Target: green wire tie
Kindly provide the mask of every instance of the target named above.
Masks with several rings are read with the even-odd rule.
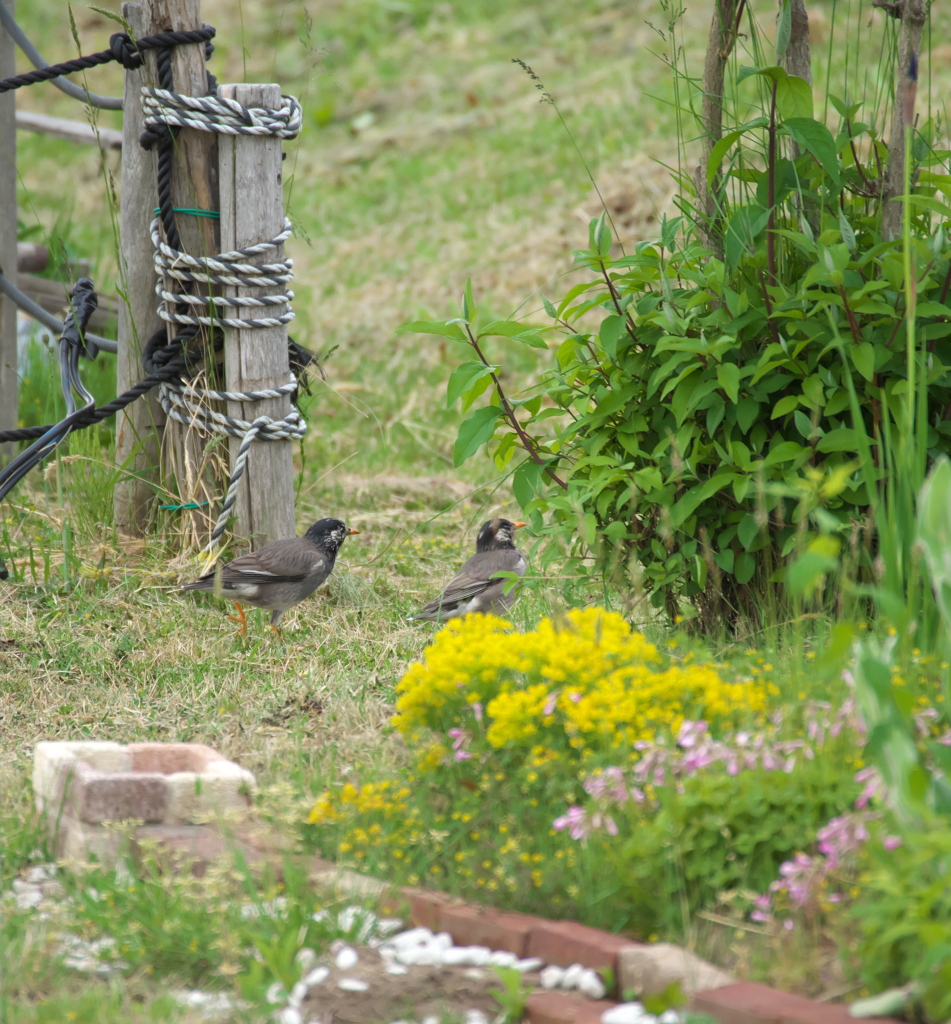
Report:
[[[199,209],[187,208],[173,208],[173,212],[178,213],[188,214],[201,217],[206,217],[210,219],[220,219],[220,213],[217,211],[211,211]],[[153,215],[158,216],[161,212],[160,208],[153,209]]]
[[[205,501],[201,503],[190,502],[183,504],[163,504],[158,507],[162,510],[172,511],[187,510],[195,510],[210,505],[211,501]]]

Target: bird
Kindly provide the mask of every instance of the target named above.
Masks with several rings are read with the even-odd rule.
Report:
[[[183,591],[215,591],[219,589],[234,601],[239,615],[230,617],[240,624],[239,633],[245,636],[247,622],[242,603],[259,607],[271,611],[270,628],[281,636],[278,624],[284,612],[310,595],[328,578],[334,567],[336,557],[346,537],[360,533],[339,519],[325,518],[314,523],[303,536],[268,543],[256,551],[243,555],[182,587]]]
[[[476,539],[476,552],[449,583],[440,596],[427,604],[410,619],[442,622],[471,613],[503,614],[518,598],[518,586],[505,593],[506,578],[499,578],[495,575],[500,572],[512,572],[522,577],[528,565],[525,555],[514,546],[514,532],[527,524],[498,518],[487,521],[480,529]]]

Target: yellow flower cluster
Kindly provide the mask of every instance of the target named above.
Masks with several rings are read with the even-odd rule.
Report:
[[[388,816],[404,812],[411,790],[405,786],[397,787],[385,780],[378,783],[367,783],[359,787],[348,782],[332,795],[326,791],[319,796],[310,813],[308,822],[316,824],[334,821],[347,815],[366,814],[376,811]]]
[[[568,612],[562,619],[543,619],[534,632],[517,633],[507,621],[490,616],[472,616],[450,621],[426,651],[423,661],[412,664],[398,686],[397,714],[392,723],[408,738],[425,728],[443,733],[456,725],[476,734],[476,723],[484,723],[485,738],[494,750],[513,745],[576,750],[609,749],[677,731],[686,717],[714,721],[763,712],[767,707],[768,687],[764,680],[725,681],[713,665],[671,661],[615,613],[592,608]]]

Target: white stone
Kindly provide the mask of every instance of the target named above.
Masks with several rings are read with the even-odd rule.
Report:
[[[362,979],[354,978],[343,978],[338,980],[337,985],[342,991],[359,992],[364,992],[368,991],[370,987],[368,982]]]
[[[404,975],[408,973],[408,968],[398,963],[388,963],[384,965],[385,973],[396,976],[397,975]]]
[[[585,969],[580,963],[574,963],[565,969],[561,982],[561,987],[566,990],[571,990],[577,988]]]
[[[511,952],[502,950],[493,952],[490,956],[489,964],[493,966],[506,967],[512,967],[518,961],[518,957]]]
[[[598,974],[593,969],[585,969],[579,979],[577,987],[581,994],[590,999],[597,1000],[602,999],[606,993],[606,989],[602,980]]]
[[[288,1004],[293,1007],[299,1008],[308,992],[308,985],[300,979],[293,987],[288,997]]]
[[[318,957],[316,951],[309,947],[304,947],[299,950],[294,959],[304,972],[311,970],[318,963]]]
[[[431,947],[443,950],[450,949],[453,945],[453,941],[451,935],[447,932],[440,932],[434,936],[430,944]]]
[[[311,970],[304,976],[302,980],[309,988],[321,984],[328,976],[330,972],[328,966],[317,966]]]
[[[286,1006],[276,1014],[276,1020],[281,1024],[302,1024],[302,1016],[298,1009],[290,1006]]]
[[[469,947],[461,946],[455,946],[442,951],[442,960],[445,965],[467,965],[471,963]]]
[[[658,1024],[681,1024],[682,1020],[681,1014],[676,1009],[669,1009],[662,1012],[658,1018]]]
[[[538,970],[543,966],[544,962],[540,957],[531,957],[517,960],[513,965],[515,969],[523,973],[532,972]]]
[[[628,1002],[619,1004],[605,1011],[601,1016],[601,1024],[639,1024],[651,1015],[646,1014],[643,1005],[638,1002]]]
[[[377,919],[376,926],[376,931],[383,936],[388,936],[397,932],[403,925],[403,920],[392,918]]]
[[[265,994],[265,1001],[269,1004],[276,1005],[285,1001],[286,997],[286,991],[283,985],[279,982],[274,982],[267,990]]]
[[[488,947],[480,946],[468,946],[469,954],[469,963],[476,967],[486,966],[490,963],[492,952]]]
[[[348,970],[354,967],[358,963],[359,959],[358,955],[352,947],[345,946],[336,953],[335,960],[336,967],[341,970]]]
[[[430,929],[423,927],[418,927],[394,935],[390,940],[391,944],[397,949],[401,949],[428,943],[434,938],[433,934]]]
[[[489,1017],[479,1009],[470,1009],[465,1011],[464,1018],[465,1024],[489,1024]]]
[[[701,991],[718,988],[735,982],[735,978],[687,950],[670,943],[656,943],[648,945],[633,945],[623,948],[618,955],[618,986],[620,991],[635,991],[642,996],[660,993],[675,982],[679,982],[684,995],[689,998]]]
[[[542,988],[548,990],[560,987],[565,973],[563,969],[556,965],[549,965],[540,972],[540,981]]]
[[[434,1015],[425,1016],[419,1024],[441,1024],[439,1016]]]

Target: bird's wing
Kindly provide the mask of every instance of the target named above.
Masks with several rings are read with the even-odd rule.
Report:
[[[300,582],[325,568],[327,560],[323,554],[301,538],[268,544],[259,551],[243,555],[224,566],[221,571],[222,585],[293,583]]]
[[[526,567],[526,561],[521,553],[515,549],[504,549],[478,553],[468,560],[460,571],[449,583],[439,598],[429,602],[421,611],[425,613],[435,611],[442,607],[451,608],[481,594],[490,586],[498,582],[494,577],[497,572],[515,572],[522,576]]]

